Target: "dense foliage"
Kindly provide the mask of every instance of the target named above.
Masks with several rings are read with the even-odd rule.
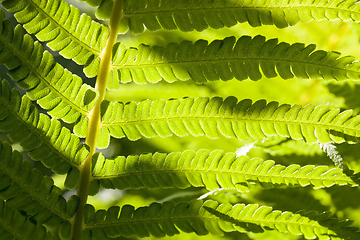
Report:
[[[197,239],[205,235],[207,239],[352,239],[360,239],[359,174],[360,100],[360,62],[359,26],[360,16],[359,2],[352,0],[307,1],[183,0],[87,0],[81,3],[68,0],[0,0],[0,53],[1,73],[0,95],[0,239],[128,239],[164,237],[168,238]]]

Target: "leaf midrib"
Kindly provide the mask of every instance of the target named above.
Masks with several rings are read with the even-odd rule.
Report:
[[[22,240],[18,234],[20,232],[13,229],[15,228],[8,227],[10,226],[8,222],[5,221],[8,221],[8,219],[4,218],[3,219],[3,215],[1,219],[0,217],[0,224],[2,228],[3,228],[14,237],[17,239]],[[5,220],[3,221],[1,221],[1,220]],[[6,223],[4,224],[3,224],[4,222]]]
[[[188,221],[195,220],[195,221],[200,219],[204,221],[223,222],[228,222],[223,220],[216,216],[212,217],[195,216],[185,217],[174,217],[173,216],[169,217],[161,218],[145,220],[132,219],[123,221],[119,223],[97,223],[92,226],[86,225],[84,227],[90,229],[117,226],[144,224],[151,224],[164,222],[168,222],[176,224],[175,221]],[[304,226],[304,225],[311,228],[324,229],[329,229],[326,227],[320,225],[317,221],[307,218],[311,221],[304,223],[304,221],[298,222],[300,221],[292,222],[294,221],[285,222],[279,218],[278,222],[273,219],[255,220],[251,219],[236,219],[229,222],[235,224],[239,222],[248,223],[260,224],[263,226],[268,226],[274,224],[278,225],[279,224],[289,225]],[[269,215],[274,212],[273,210]],[[292,215],[296,215],[293,212]]]
[[[152,15],[157,15],[167,13],[172,13],[170,14],[179,13],[199,12],[214,11],[227,11],[239,9],[250,10],[264,10],[268,11],[275,10],[288,10],[286,9],[301,10],[307,9],[310,11],[315,10],[319,10],[319,9],[323,10],[354,13],[360,14],[360,11],[358,12],[352,10],[340,8],[332,7],[323,7],[313,6],[298,5],[298,6],[275,7],[265,6],[257,7],[251,6],[247,7],[247,6],[224,7],[210,8],[206,8],[206,6],[203,8],[194,8],[182,9],[178,9],[159,11],[152,11],[152,9],[146,12],[142,12],[128,13],[124,12],[124,17],[130,17],[134,16],[138,17]],[[352,7],[354,4],[350,6]],[[327,18],[326,15],[325,18]]]
[[[42,198],[36,195],[36,191],[37,192],[35,189],[31,189],[25,185],[16,177],[15,178],[13,172],[9,171],[8,171],[6,167],[2,168],[0,170],[10,177],[12,181],[13,181],[24,191],[32,198],[43,206],[52,213],[57,216],[59,216],[63,219],[69,220],[71,219],[67,218],[65,214],[59,211],[56,211],[59,209],[57,208],[45,201],[43,201],[48,199],[46,198]],[[41,180],[42,181],[45,176],[43,176]]]
[[[66,29],[53,19],[51,15],[50,15],[41,8],[31,0],[32,1],[28,1],[40,12],[43,13],[46,17],[46,19],[50,20],[53,24],[57,26],[57,28],[63,29],[60,31],[66,33],[66,35],[76,42],[80,45],[82,46],[90,52],[94,54],[99,56],[102,53],[92,48],[88,45],[79,39],[79,38],[72,34]],[[55,40],[56,38],[50,41],[50,42]],[[66,1],[65,3],[67,4]],[[60,3],[59,6],[61,5]]]
[[[26,121],[22,118],[18,112],[14,111],[14,109],[10,107],[8,103],[3,101],[2,98],[3,97],[0,97],[0,101],[1,101],[3,106],[5,106],[10,113],[11,114],[17,118],[19,122],[21,122],[31,131],[31,135],[36,135],[37,138],[42,140],[41,141],[41,142],[49,147],[52,151],[52,153],[56,153],[60,158],[64,160],[68,163],[74,167],[79,167],[75,163],[69,160],[70,158],[62,154],[63,153],[57,150],[45,136],[40,134],[40,131],[32,125],[32,123]],[[20,101],[22,101],[21,98]]]
[[[198,121],[203,120],[210,121],[208,120],[221,121],[230,121],[228,122],[238,121],[248,123],[268,123],[277,124],[298,125],[305,126],[322,127],[322,128],[342,131],[343,130],[351,130],[360,131],[356,128],[359,124],[354,126],[353,128],[348,128],[345,126],[336,126],[329,124],[316,123],[308,122],[297,122],[294,120],[288,121],[290,120],[281,120],[259,119],[250,119],[250,117],[247,119],[243,119],[235,117],[234,118],[213,116],[207,117],[200,117],[194,116],[192,117],[160,117],[156,119],[137,120],[131,121],[120,122],[108,123],[102,123],[101,125],[106,127],[111,126],[138,125],[142,123],[150,123],[162,121],[162,122],[183,120],[196,120]]]
[[[40,81],[45,84],[49,89],[50,87],[50,91],[56,94],[57,95],[70,106],[76,110],[82,115],[88,115],[88,112],[87,112],[77,105],[75,104],[70,100],[63,94],[50,83],[47,81],[45,77],[38,73],[37,69],[32,67],[32,65],[19,54],[18,55],[18,51],[13,48],[12,45],[6,41],[5,42],[2,34],[0,34],[0,38],[3,43],[4,43],[5,47],[6,48],[10,49],[11,52],[18,57],[21,61],[22,65],[25,65],[30,71],[32,73],[39,79],[43,79]],[[45,50],[42,53],[41,60],[43,59]],[[27,91],[31,90],[30,88],[29,90],[25,90]],[[35,43],[34,41],[33,46]],[[54,63],[57,64],[59,63]]]
[[[342,175],[340,172],[333,176],[329,179],[318,177],[314,177],[308,178],[304,177],[282,176],[280,171],[278,175],[270,175],[265,173],[256,175],[252,173],[242,172],[216,170],[202,169],[187,169],[183,170],[181,169],[161,170],[151,169],[153,170],[135,172],[121,173],[117,175],[93,175],[93,179],[100,179],[98,180],[105,179],[123,177],[137,176],[150,175],[164,174],[182,173],[186,174],[187,173],[193,174],[200,173],[211,174],[220,175],[218,174],[227,175],[240,175],[246,178],[245,182],[250,182],[256,178],[255,180],[259,180],[259,178],[278,179],[291,179],[298,180],[297,182],[301,180],[305,180],[309,182],[308,185],[311,184],[311,180],[332,181],[335,183],[340,182],[344,182],[346,185],[351,183],[351,179],[345,180],[347,179],[339,179]],[[316,167],[314,167],[311,171],[306,173],[306,175],[314,171]],[[265,183],[274,183],[271,181],[259,181]],[[331,170],[331,167],[325,172],[321,174],[321,175]],[[296,170],[295,175],[301,168]],[[284,165],[283,171],[287,169]],[[285,181],[283,184],[288,185]],[[234,185],[239,184],[233,182]],[[207,184],[202,184],[205,186]],[[300,183],[297,184],[301,185]]]
[[[279,63],[285,64],[289,64],[291,69],[293,65],[305,65],[324,68],[329,69],[359,74],[360,72],[355,70],[347,69],[340,68],[336,66],[323,65],[319,63],[315,63],[302,61],[288,60],[268,58],[264,58],[254,57],[250,58],[242,57],[237,58],[228,58],[216,59],[196,60],[190,61],[172,62],[152,63],[148,63],[144,64],[142,63],[131,65],[112,65],[112,69],[133,69],[138,68],[159,67],[177,65],[202,65],[208,63],[217,64],[221,63],[240,62],[246,63],[247,62],[252,62],[259,63],[258,67],[261,68],[260,62],[268,62],[274,64],[274,68]],[[185,68],[179,70],[189,71]],[[297,74],[292,73],[295,78]]]

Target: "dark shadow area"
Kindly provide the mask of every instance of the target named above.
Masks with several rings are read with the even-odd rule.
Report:
[[[243,222],[236,219],[232,217],[218,211],[212,208],[205,206],[203,206],[204,209],[213,215],[214,215],[222,220],[226,222],[229,222],[241,228],[245,231],[247,232],[260,233],[264,232],[264,229],[269,230],[274,230],[274,229],[267,227],[261,226],[261,225],[248,222]]]
[[[278,210],[285,211],[297,212],[306,209],[306,211],[316,211],[321,212],[330,210],[329,206],[324,205],[317,199],[311,193],[312,187],[298,187],[296,188],[283,188],[265,189],[255,195],[256,199]]]

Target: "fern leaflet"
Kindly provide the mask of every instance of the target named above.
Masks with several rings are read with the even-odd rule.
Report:
[[[282,165],[275,165],[275,162],[271,160],[264,161],[259,158],[250,158],[246,156],[236,157],[234,153],[229,153],[225,154],[220,150],[211,151],[205,150],[193,151],[189,150],[181,153],[177,152],[167,154],[161,153],[149,154],[145,154],[138,156],[118,157],[114,159],[106,159],[100,154],[96,155],[93,159],[95,163],[93,170],[93,176],[94,180],[99,181],[101,186],[105,188],[130,189],[148,188],[147,189],[176,187],[179,188],[186,188],[191,186],[200,187],[205,187],[209,190],[213,190],[221,188],[230,189],[236,189],[240,191],[248,191],[251,184],[258,183],[265,187],[272,187],[276,185],[304,186],[311,185],[315,188],[329,187],[335,184],[343,185],[348,184],[354,185],[350,178],[343,173],[341,169],[322,166],[307,165],[302,167],[293,164],[287,167]]]
[[[19,23],[23,23],[24,28],[31,34],[34,34],[41,41],[47,41],[49,46],[52,50],[57,51],[64,57],[73,60],[78,64],[85,65],[84,71],[87,76],[92,77],[96,75],[98,68],[98,64],[100,60],[99,56],[105,47],[107,39],[109,35],[109,31],[108,27],[92,20],[85,14],[81,14],[79,10],[75,7],[70,5],[64,1],[58,0],[1,0],[2,4],[7,11],[16,12],[15,17]]]
[[[89,152],[86,146],[80,143],[80,139],[65,128],[61,126],[60,122],[55,119],[50,120],[48,116],[39,113],[36,107],[32,105],[29,99],[25,96],[21,99],[19,92],[13,88],[12,92],[9,85],[4,79],[0,87],[0,111],[1,115],[0,124],[0,131],[5,132],[10,132],[8,136],[14,142],[20,142],[21,146],[26,150],[33,159],[37,161],[42,161],[44,165],[48,167],[58,174],[71,173],[73,174],[77,172],[77,166],[83,162]]]
[[[274,25],[279,28],[283,28],[294,25],[301,21],[306,23],[315,20],[338,20],[360,22],[360,12],[358,8],[358,1],[354,0],[334,0],[294,1],[280,0],[276,1],[266,0],[262,1],[252,0],[199,0],[195,1],[179,0],[175,1],[169,0],[144,0],[140,1],[124,0],[124,17],[121,22],[121,32],[125,32],[129,30],[135,34],[143,32],[145,28],[154,31],[161,29],[171,30],[178,29],[185,32],[196,30],[201,31],[209,27],[216,29],[233,26],[238,23],[248,22],[251,26],[256,27],[263,25]],[[103,19],[107,19],[110,17],[108,9],[112,6],[110,0],[84,0],[94,6],[100,5],[97,16]]]
[[[308,239],[313,239],[317,237],[320,239],[327,239],[331,236],[339,236],[349,239],[355,239],[360,236],[357,230],[348,226],[352,223],[346,222],[339,224],[339,220],[333,219],[328,222],[324,221],[324,217],[329,217],[328,214],[317,214],[311,213],[307,214],[301,213],[284,212],[278,211],[266,206],[260,206],[257,204],[237,204],[233,206],[229,204],[219,204],[214,201],[208,201],[194,200],[190,202],[182,202],[175,205],[173,202],[153,203],[146,207],[141,207],[135,210],[133,206],[128,205],[122,206],[121,212],[119,207],[111,207],[108,211],[100,210],[95,213],[94,208],[88,205],[86,210],[85,220],[86,228],[84,234],[84,239],[105,239],[106,237],[113,238],[121,236],[130,237],[130,236],[147,237],[151,235],[157,237],[172,236],[179,233],[179,230],[186,233],[194,232],[199,235],[205,235],[210,233],[214,235],[221,235],[225,232],[237,231],[242,232],[260,232],[264,229],[272,229],[280,232],[301,235]]]
[[[6,202],[0,200],[0,235],[2,239],[8,239],[29,240],[33,239],[42,240],[51,240],[56,239],[54,235],[47,231],[44,227],[33,222],[28,218],[22,215],[19,211],[15,211],[9,208]]]
[[[45,224],[51,228],[58,227],[63,224],[68,224],[68,222],[75,213],[79,202],[79,200],[77,196],[72,197],[68,203],[62,196],[62,190],[55,186],[52,179],[46,176],[44,177],[38,170],[34,169],[28,161],[24,161],[21,154],[16,151],[12,152],[11,146],[9,144],[0,142],[0,156],[1,160],[0,165],[0,178],[1,182],[0,193],[0,198],[6,201],[7,206],[15,210],[19,210],[23,212],[34,221],[39,224]]]
[[[0,50],[0,62],[5,64],[9,70],[9,76],[21,87],[27,90],[27,94],[31,100],[36,100],[45,109],[49,110],[48,113],[56,118],[60,118],[67,122],[72,123],[76,122],[82,115],[87,115],[94,105],[98,96],[97,92],[88,85],[82,83],[81,78],[73,74],[55,62],[53,56],[47,51],[44,52],[40,42],[33,42],[32,38],[28,35],[24,35],[22,28],[18,25],[14,31],[10,22],[3,19],[5,13],[1,11],[0,16],[0,41],[1,45]]]
[[[344,142],[356,142],[359,136],[360,116],[352,117],[352,111],[348,110],[341,113],[339,109],[335,108],[330,109],[327,105],[314,106],[310,105],[305,106],[284,104],[279,106],[277,102],[266,103],[264,99],[254,103],[247,99],[238,102],[235,97],[229,97],[224,100],[218,97],[211,98],[201,97],[196,99],[188,98],[168,100],[145,100],[139,103],[131,102],[126,104],[118,102],[104,102],[102,106],[102,128],[99,136],[98,147],[103,148],[108,146],[111,136],[118,138],[126,137],[133,141],[143,137],[153,137],[157,136],[168,137],[174,134],[181,136],[206,136],[210,138],[219,138],[221,134],[226,137],[235,137],[242,140],[247,139],[263,139],[268,136],[277,135],[298,139],[303,139],[309,143]]]
[[[341,57],[339,52],[314,51],[315,45],[306,46],[300,43],[290,44],[284,42],[278,43],[278,39],[265,40],[265,37],[259,35],[253,38],[245,35],[236,41],[235,37],[229,37],[222,40],[215,40],[209,44],[204,40],[199,40],[194,43],[185,40],[179,44],[171,43],[165,47],[141,45],[137,48],[127,48],[122,44],[118,43],[114,48],[113,66],[111,71],[108,85],[109,89],[119,89],[119,82],[124,83],[132,81],[138,84],[155,83],[163,79],[168,82],[192,80],[198,83],[203,83],[220,79],[224,81],[234,79],[243,80],[248,78],[252,80],[258,80],[263,77],[272,78],[279,75],[284,79],[296,78],[305,79],[314,78],[343,80],[347,79],[356,80],[360,79],[360,63],[349,56]]]

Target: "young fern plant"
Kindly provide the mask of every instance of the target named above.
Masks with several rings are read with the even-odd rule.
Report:
[[[222,236],[232,239],[292,239],[360,239],[359,226],[358,219],[337,202],[344,201],[358,211],[356,161],[351,161],[349,168],[334,147],[339,145],[345,151],[344,156],[359,156],[350,146],[355,146],[360,134],[360,116],[350,109],[344,110],[326,105],[301,105],[262,100],[239,99],[233,96],[193,97],[162,99],[157,96],[139,101],[114,101],[105,98],[106,91],[121,89],[127,83],[146,84],[149,90],[154,83],[188,81],[188,86],[197,89],[211,81],[227,81],[224,86],[238,80],[261,80],[257,84],[275,77],[300,81],[307,79],[336,80],[350,82],[360,80],[360,63],[349,56],[341,57],[339,52],[315,50],[315,45],[292,44],[260,36],[228,37],[210,42],[200,39],[194,42],[186,40],[161,46],[141,45],[132,48],[122,42],[123,33],[139,34],[145,31],[174,30],[185,32],[224,28],[247,22],[253,27],[268,25],[284,28],[302,22],[333,20],[359,22],[360,16],[359,3],[354,0],[307,1],[183,0],[84,0],[88,4],[96,8],[96,19],[109,20],[108,25],[94,19],[63,0],[1,0],[0,27],[0,61],[8,70],[7,75],[25,92],[21,93],[6,80],[0,82],[0,131],[7,133],[7,140],[0,141],[0,239],[107,239],[167,237],[182,233],[181,238],[196,238],[190,234]],[[112,204],[104,210],[88,202],[88,196],[97,194],[100,189],[122,189],[124,194],[141,188],[139,196],[153,193],[161,196],[139,207],[135,204]],[[235,139],[239,148],[250,141],[257,148],[269,153],[265,159],[228,152],[222,148],[229,137]],[[167,145],[180,139],[205,142],[211,146],[211,139],[219,139],[218,149],[191,149],[184,146],[181,151],[161,151]],[[86,77],[96,77],[95,87],[86,84],[87,78],[82,79],[56,62],[52,54],[56,52],[82,66]],[[96,149],[105,149],[122,137],[134,142],[121,142],[122,146],[136,146],[130,154],[106,156]],[[65,200],[64,191],[32,161],[39,161],[55,175],[65,175],[65,189],[77,189],[77,193]],[[319,165],[312,156],[323,157],[316,148],[318,143],[323,147],[336,165],[329,160]],[[137,140],[151,137],[147,146],[158,141],[160,151],[153,151],[154,147],[143,150],[144,145],[138,149]],[[31,160],[23,159],[23,155],[12,148],[18,142]],[[19,24],[14,27],[5,16],[5,12],[12,13]],[[162,142],[159,137],[167,138],[169,142]],[[189,194],[182,199],[175,196]],[[51,51],[44,50],[43,42]]]

